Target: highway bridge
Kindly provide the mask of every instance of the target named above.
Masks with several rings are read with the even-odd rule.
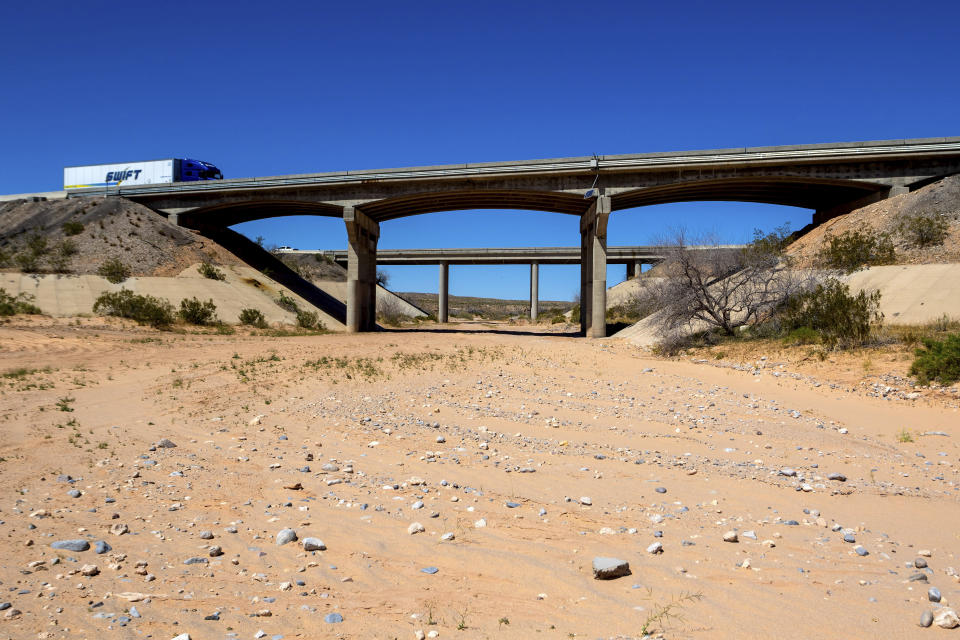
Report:
[[[348,296],[346,322],[348,331],[363,331],[375,328],[375,279],[381,223],[401,217],[434,212],[490,208],[551,211],[580,217],[581,329],[586,336],[601,337],[605,334],[607,225],[612,212],[648,205],[686,201],[751,201],[811,208],[814,224],[878,200],[908,192],[944,176],[960,172],[960,137],[951,137],[583,157],[310,174],[71,191],[68,196],[121,195],[149,207],[181,225],[197,229],[225,227],[250,220],[289,215],[316,215],[343,218],[348,234]],[[504,229],[504,239],[511,238],[511,229]]]

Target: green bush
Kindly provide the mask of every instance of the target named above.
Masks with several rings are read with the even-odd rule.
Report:
[[[865,265],[881,265],[893,263],[895,259],[895,252],[893,244],[888,234],[869,231],[849,231],[837,236],[827,236],[828,244],[819,251],[817,255],[819,262],[826,267],[836,269],[849,273]]]
[[[321,330],[325,328],[324,324],[320,321],[317,313],[308,311],[297,311],[297,325],[302,328],[313,330],[321,329]]]
[[[78,235],[84,231],[84,226],[81,222],[77,221],[68,221],[62,225],[62,230],[66,236],[73,236]]]
[[[908,217],[898,224],[898,231],[909,242],[919,247],[942,244],[948,235],[949,223],[946,217],[941,214],[929,213],[920,213]]]
[[[65,239],[57,244],[52,254],[48,257],[48,261],[53,271],[57,273],[65,273],[69,271],[70,263],[72,256],[77,254],[78,250],[75,243],[69,239]]]
[[[130,269],[122,262],[116,258],[109,258],[98,267],[97,273],[113,284],[118,284],[124,282],[131,274]]]
[[[814,289],[794,296],[788,302],[782,313],[784,331],[791,332],[804,328],[817,333],[828,347],[850,347],[865,343],[870,337],[873,330],[882,323],[883,314],[879,312],[880,293],[876,291],[870,294],[863,291],[851,296],[848,285],[831,278]],[[810,336],[808,331],[800,334]]]
[[[266,328],[267,324],[265,318],[260,310],[252,308],[243,308],[239,315],[239,324],[253,326],[262,329]]]
[[[285,292],[280,291],[280,295],[276,302],[277,305],[286,310],[293,313],[297,313],[299,309],[295,300],[291,297],[287,296]]]
[[[210,325],[217,324],[218,320],[216,312],[216,306],[212,299],[205,301],[201,301],[194,297],[189,299],[181,299],[180,308],[177,315],[183,321],[190,324],[199,325]]]
[[[920,384],[929,384],[932,380],[944,385],[950,385],[960,379],[960,334],[953,334],[948,336],[942,341],[930,339],[923,339],[924,348],[917,349],[915,353],[916,357],[910,368],[910,374],[916,376]]]
[[[579,324],[581,319],[580,317],[581,313],[581,308],[579,303],[572,307],[572,312],[570,318],[570,322],[573,324]]]
[[[32,304],[33,295],[25,293],[21,293],[16,296],[9,295],[3,288],[0,288],[0,316],[11,316],[17,314],[31,314],[38,315],[42,313],[39,307]]]
[[[226,278],[225,274],[220,270],[208,262],[202,262],[198,268],[198,272],[206,278],[220,281],[224,281]]]
[[[169,326],[174,320],[173,307],[169,302],[149,295],[138,295],[127,289],[122,289],[118,292],[105,292],[98,297],[93,307],[93,312],[107,315],[132,319],[140,324],[144,324],[159,328]]]
[[[821,341],[821,336],[819,332],[807,326],[801,326],[790,331],[783,339],[784,343],[790,345],[797,345],[816,344]]]
[[[35,273],[39,270],[40,256],[30,251],[24,251],[13,256],[13,261],[23,273]]]

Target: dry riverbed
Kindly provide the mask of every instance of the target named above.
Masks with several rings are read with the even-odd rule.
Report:
[[[411,331],[276,338],[162,333],[101,320],[15,319],[0,331],[0,638],[328,638],[640,638],[643,629],[672,638],[928,637],[951,632],[918,626],[924,612],[960,604],[958,394],[914,390],[903,382],[904,361],[877,358],[857,373],[858,359],[804,363],[769,357],[656,359],[626,342],[511,331]],[[628,576],[594,580],[595,557],[629,562]]]

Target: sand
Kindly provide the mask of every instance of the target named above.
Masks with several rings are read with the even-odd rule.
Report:
[[[626,341],[581,339],[554,333],[559,327],[452,325],[444,330],[280,338],[162,333],[102,319],[16,319],[0,328],[0,372],[25,371],[0,378],[0,569],[2,638],[224,638],[252,638],[261,629],[268,638],[414,638],[418,630],[448,638],[638,638],[651,613],[689,593],[696,596],[647,628],[670,638],[905,638],[946,633],[917,627],[933,585],[948,603],[960,601],[960,588],[949,567],[958,565],[958,390],[914,389],[903,379],[908,361],[877,361],[869,374],[846,361],[808,362],[767,359],[657,360]],[[633,574],[613,580],[594,581],[590,564],[597,555],[627,560]],[[327,550],[305,552],[299,541],[277,546],[274,536],[286,527],[324,541]],[[109,553],[57,551],[51,542],[79,538],[110,543]],[[929,550],[929,582],[908,582],[919,551]],[[834,523],[848,529],[857,542],[846,543]],[[86,564],[98,565],[98,576],[77,573]],[[124,536],[109,532],[118,522],[130,528]],[[163,437],[178,446],[150,450]],[[141,617],[120,623],[133,605]],[[664,552],[647,554],[648,545],[660,541]],[[323,621],[331,612],[343,615],[340,624]],[[223,556],[209,556],[210,545],[222,546]],[[843,473],[846,482],[826,480],[829,473]],[[722,541],[734,529],[740,542]],[[426,531],[408,534],[415,521]],[[914,442],[897,441],[905,429]],[[800,477],[779,474],[788,466]]]

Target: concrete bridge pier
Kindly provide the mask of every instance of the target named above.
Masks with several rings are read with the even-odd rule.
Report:
[[[379,224],[355,207],[345,207],[343,214],[348,237],[347,294],[347,304],[346,331],[351,332],[372,331],[376,329],[376,256],[379,233]]]
[[[580,304],[581,332],[585,337],[601,338],[606,336],[606,278],[607,256],[607,225],[611,209],[611,200],[609,196],[599,196],[581,217],[581,299]]]
[[[449,262],[442,260],[439,264],[439,281],[438,304],[438,310],[437,319],[438,323],[448,323],[448,293],[449,271]]]
[[[530,267],[530,318],[532,322],[536,322],[539,312],[539,298],[538,294],[539,276],[539,262],[531,262]]]
[[[642,261],[635,261],[626,265],[627,269],[626,278],[629,279],[634,279],[640,277],[642,270]]]

